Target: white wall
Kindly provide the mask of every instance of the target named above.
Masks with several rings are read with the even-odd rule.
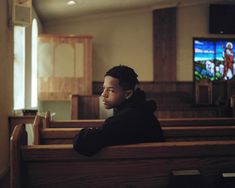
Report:
[[[103,81],[103,76],[105,72],[114,65],[124,64],[135,68],[136,71],[139,75],[140,80],[145,81],[149,81],[153,80],[153,73],[152,30],[152,12],[150,11],[141,10],[141,11],[117,13],[102,15],[97,15],[96,17],[88,18],[81,20],[74,20],[50,25],[45,27],[45,33],[64,34],[91,35],[94,37],[93,42],[93,71],[93,81]]]
[[[133,67],[137,72],[141,81],[153,81],[153,66],[152,37],[152,10],[140,10],[132,12],[117,13],[113,14],[99,15],[78,20],[74,19],[67,21],[54,22],[47,25],[44,27],[46,33],[65,34],[73,34],[90,35],[94,36],[93,69],[94,67],[93,80],[96,81],[102,81],[104,72],[113,65],[122,64],[126,64]],[[177,7],[177,31],[176,35],[177,47],[177,53],[176,62],[177,68],[176,72],[177,77],[177,81],[193,81],[193,54],[192,37],[221,37],[221,35],[213,35],[208,33],[209,4],[204,1],[199,1],[195,3],[179,4]],[[223,35],[223,37],[235,37],[235,35]]]

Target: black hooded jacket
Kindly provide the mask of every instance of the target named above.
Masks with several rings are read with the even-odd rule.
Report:
[[[154,115],[154,111],[156,110],[156,105],[154,101],[146,101],[146,97],[144,91],[137,89],[131,98],[127,100],[124,104],[117,109],[116,108],[113,117],[107,118],[102,126],[98,128],[88,128],[82,129],[78,135],[74,139],[74,149],[78,152],[83,155],[90,156],[95,154],[100,151],[103,147],[115,145],[133,144],[136,143],[149,142],[164,141],[163,135],[163,131],[161,129],[160,124],[158,120]]]

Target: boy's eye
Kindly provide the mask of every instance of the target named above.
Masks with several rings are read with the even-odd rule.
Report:
[[[103,88],[103,92],[114,93],[116,91],[113,89],[107,88]]]
[[[107,91],[112,93],[116,91],[112,89],[107,89],[109,90]]]

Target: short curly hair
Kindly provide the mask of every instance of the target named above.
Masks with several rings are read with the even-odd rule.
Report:
[[[115,66],[106,72],[104,76],[110,76],[115,78],[119,80],[119,84],[124,90],[128,90],[130,89],[134,90],[136,86],[137,85],[139,84],[139,80],[137,78],[138,76],[133,69],[127,66],[123,65],[118,65],[120,66]]]

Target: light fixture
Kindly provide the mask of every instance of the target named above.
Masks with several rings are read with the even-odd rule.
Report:
[[[69,0],[67,3],[67,5],[75,5],[77,2],[74,0]]]

